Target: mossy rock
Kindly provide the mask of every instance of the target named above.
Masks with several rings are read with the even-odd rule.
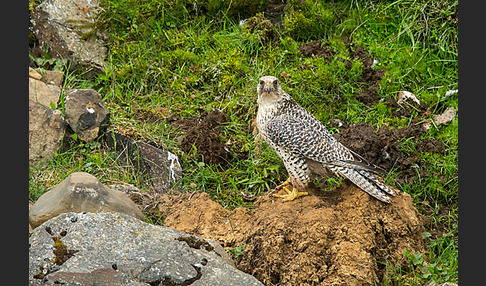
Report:
[[[256,15],[247,19],[244,23],[241,28],[242,30],[242,34],[248,37],[254,37],[254,36],[258,37],[261,42],[265,44],[270,42],[274,42],[278,40],[279,34],[277,30],[274,26],[269,20],[264,17],[263,13],[257,13]]]

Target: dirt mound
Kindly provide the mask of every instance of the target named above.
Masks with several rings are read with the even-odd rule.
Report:
[[[302,55],[306,57],[322,57],[328,62],[331,60],[335,53],[335,52],[330,49],[330,44],[327,42],[323,44],[322,40],[318,40],[299,46],[298,48]]]
[[[221,128],[220,124],[228,121],[227,120],[223,113],[218,110],[214,110],[209,113],[203,111],[201,114],[201,121],[196,118],[182,119],[172,119],[168,121],[173,124],[173,128],[179,128],[186,133],[182,138],[181,147],[185,153],[195,155],[197,160],[212,164],[223,164],[229,162],[231,155],[229,151],[221,141],[219,135]]]
[[[246,19],[241,27],[243,34],[248,35],[256,35],[263,45],[270,43],[274,43],[278,41],[279,33],[270,20],[266,19],[263,13],[258,13],[254,16]]]
[[[389,206],[374,199],[345,180],[341,186],[332,191],[316,192],[293,201],[284,203],[271,197],[259,197],[253,210],[240,208],[230,211],[210,199],[209,194],[196,192],[191,194],[171,195],[165,194],[159,197],[158,212],[164,214],[163,225],[185,232],[218,241],[228,250],[232,250],[236,255],[235,262],[239,269],[251,274],[267,285],[342,285],[344,280],[347,285],[371,285],[384,279],[386,263],[400,263],[404,259],[403,250],[423,252],[421,218],[412,203],[411,197],[405,193],[398,193]]]

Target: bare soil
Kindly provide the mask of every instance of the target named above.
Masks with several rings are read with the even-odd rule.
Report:
[[[184,232],[217,241],[228,251],[233,250],[242,245],[244,250],[236,256],[235,261],[237,268],[253,275],[266,285],[371,285],[383,280],[387,263],[400,263],[404,261],[403,251],[423,252],[423,245],[421,235],[423,230],[421,218],[413,205],[411,197],[405,193],[398,193],[390,205],[379,202],[346,181],[334,191],[320,192],[313,192],[306,196],[284,203],[279,200],[266,196],[258,197],[252,210],[240,207],[230,211],[213,201],[207,193],[196,192],[191,194],[166,194],[157,196],[158,204],[151,204],[152,210],[163,214],[162,224]]]

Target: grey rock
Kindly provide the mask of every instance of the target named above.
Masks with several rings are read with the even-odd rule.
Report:
[[[173,182],[174,183],[182,177],[182,169],[176,155],[168,151],[163,150],[141,141],[137,141],[136,143],[145,162],[148,169],[153,187],[157,190],[169,190]]]
[[[108,50],[101,43],[100,37],[96,36],[83,39],[83,35],[90,33],[95,27],[96,18],[100,11],[99,0],[45,0],[33,10],[31,17],[31,29],[34,35],[39,41],[42,48],[47,45],[51,56],[63,59],[67,59],[71,61],[71,67],[75,69],[80,67],[86,70],[86,75],[89,76],[104,72],[104,67],[103,60],[106,56]]]
[[[94,140],[104,128],[109,118],[109,111],[105,106],[99,93],[91,89],[73,89],[66,92],[65,105],[65,118],[66,122],[78,136],[82,140],[88,142]]]
[[[104,145],[108,150],[116,152],[119,164],[124,164],[133,166],[136,171],[141,174],[141,177],[150,182],[156,192],[161,193],[165,193],[169,191],[173,184],[179,180],[182,176],[182,168],[177,156],[169,151],[158,148],[141,141],[136,141],[126,136],[110,130],[103,136]]]
[[[66,129],[66,125],[60,111],[48,108],[33,100],[29,100],[29,164],[33,165],[51,159],[62,146],[63,141]]]
[[[123,193],[112,189],[104,185],[95,177],[90,174],[82,172],[76,172],[71,174],[64,180],[42,195],[29,210],[29,222],[32,227],[35,228],[44,222],[63,213],[72,212],[119,212],[127,214],[139,219],[143,220],[144,216],[136,204],[132,201]]]
[[[136,281],[125,273],[117,271],[112,268],[101,268],[87,273],[65,272],[56,272],[50,275],[48,279],[46,284],[53,281],[58,284],[67,285],[108,285],[112,286],[137,285],[146,285],[148,284]]]
[[[216,242],[190,235],[162,226],[153,225],[120,213],[65,213],[47,221],[30,233],[29,262],[29,281],[31,285],[41,285],[59,283],[66,285],[92,285],[95,281],[104,285],[260,285],[264,285],[253,277],[238,270],[224,261],[221,255],[229,256],[225,253],[216,253],[213,246]],[[74,223],[72,217],[77,217]]]

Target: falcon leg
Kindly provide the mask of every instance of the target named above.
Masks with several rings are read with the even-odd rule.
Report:
[[[291,185],[291,179],[289,176],[286,181],[281,184],[277,186],[272,190],[270,191],[268,195],[272,196],[273,194],[277,192],[281,189],[289,185]]]
[[[278,197],[283,198],[283,201],[290,201],[302,196],[308,195],[308,193],[306,192],[302,192],[298,191],[298,189],[292,186],[292,191],[291,191],[285,186],[284,185],[283,190],[287,192],[287,194],[280,195],[278,194],[270,194],[274,197]]]
[[[291,179],[289,176],[288,179],[286,181],[281,184],[277,186],[276,186],[275,190],[279,190],[289,185],[291,185],[292,181],[291,183]]]

